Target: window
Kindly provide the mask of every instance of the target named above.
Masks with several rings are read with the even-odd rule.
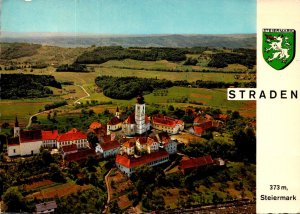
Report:
[[[16,149],[13,149],[13,153],[16,153]]]

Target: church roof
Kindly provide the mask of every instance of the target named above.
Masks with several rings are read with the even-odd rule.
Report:
[[[118,117],[113,117],[108,123],[108,125],[116,125],[122,122]]]
[[[20,143],[25,143],[30,142],[41,141],[42,139],[42,134],[41,130],[30,130],[26,131],[21,131],[20,134]]]

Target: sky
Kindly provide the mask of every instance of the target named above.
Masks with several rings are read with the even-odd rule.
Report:
[[[2,0],[1,10],[1,32],[49,32],[72,33],[115,34],[224,34],[247,33],[256,33],[256,0]]]

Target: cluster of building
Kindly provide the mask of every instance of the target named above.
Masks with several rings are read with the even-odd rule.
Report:
[[[91,149],[85,133],[78,130],[74,128],[69,131],[65,133],[59,134],[57,130],[52,130],[48,131],[42,130],[27,130],[25,131],[20,129],[19,124],[17,118],[16,119],[14,129],[14,136],[8,139],[7,153],[9,157],[18,156],[22,156],[38,154],[41,148],[57,149],[61,149],[63,156],[67,160],[72,160],[77,159],[83,155],[95,155],[94,149]]]
[[[203,115],[199,114],[201,115],[198,115],[194,118],[193,125],[192,127],[188,129],[188,132],[197,136],[201,136],[200,137],[205,134],[206,134],[206,132],[213,129],[217,129],[223,126],[225,122],[226,122],[229,120],[229,116],[226,114],[217,114],[212,116],[208,114]]]
[[[87,139],[87,134],[74,128],[67,132],[61,134],[56,130],[45,131],[43,130],[30,130],[26,131],[20,130],[17,118],[16,119],[14,130],[14,137],[8,140],[8,156],[21,156],[38,154],[41,148],[59,149],[65,162],[84,160],[89,156],[99,155],[104,158],[116,156],[115,162],[120,171],[131,177],[138,167],[145,165],[152,167],[169,161],[169,156],[177,152],[177,141],[170,139],[170,134],[176,134],[184,130],[184,121],[176,119],[159,114],[150,117],[145,114],[146,107],[142,96],[138,96],[135,106],[135,111],[126,118],[120,119],[121,115],[118,108],[114,117],[105,126],[98,122],[94,122],[90,125],[87,133],[93,132],[98,137],[98,144],[92,149]],[[215,116],[196,114],[193,125],[189,130],[190,133],[200,136],[208,130],[215,127],[220,127],[228,120],[228,116],[220,114]],[[179,166],[183,173],[190,169],[212,164],[214,160],[209,156],[196,159],[182,160]],[[150,132],[151,127],[157,131]]]

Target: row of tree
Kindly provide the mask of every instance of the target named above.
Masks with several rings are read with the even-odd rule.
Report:
[[[89,52],[86,52],[76,58],[76,63],[91,64],[100,64],[106,62],[110,60],[115,60],[132,59],[146,61],[166,60],[171,61],[182,61],[186,59],[185,53],[187,52],[182,49],[176,48],[151,48],[145,51],[145,50],[132,49],[124,48],[120,46],[112,46],[108,47],[99,47]]]
[[[53,94],[53,91],[44,86],[51,86],[57,88],[61,88],[61,84],[55,80],[54,76],[48,75],[16,74],[2,74],[0,80],[1,89],[0,94],[2,99],[9,99],[26,98],[45,97]]]

